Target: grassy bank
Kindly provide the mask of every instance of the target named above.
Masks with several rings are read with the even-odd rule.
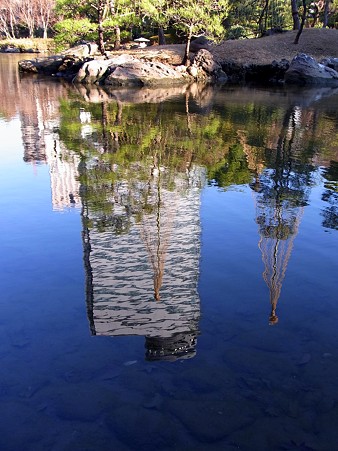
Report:
[[[0,52],[4,52],[17,51],[23,53],[44,53],[53,52],[55,49],[54,39],[30,38],[23,38],[21,39],[10,39],[0,40]]]

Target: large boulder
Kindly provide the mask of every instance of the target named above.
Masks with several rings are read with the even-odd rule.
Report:
[[[197,53],[194,58],[192,64],[188,69],[188,72],[198,81],[205,81],[222,82],[222,83],[227,81],[227,75],[223,71],[221,65],[214,60],[213,55],[209,51],[205,49],[200,49]]]
[[[104,79],[107,72],[111,73],[113,69],[120,65],[133,62],[138,62],[140,61],[131,55],[123,54],[116,57],[109,59],[97,59],[89,61],[84,63],[72,81],[75,82],[85,84],[98,84]]]
[[[189,82],[189,76],[185,71],[176,70],[172,67],[159,62],[138,61],[134,62],[127,63],[117,66],[110,66],[109,69],[111,71],[102,82],[104,85],[117,86],[159,86],[185,83]]]
[[[47,75],[73,76],[79,70],[83,63],[94,58],[98,51],[97,45],[93,43],[86,43],[49,57],[38,58],[31,60],[23,60],[18,63],[20,73],[21,72],[39,73]]]
[[[333,69],[338,72],[338,58],[326,58],[321,61],[321,64],[323,64],[323,65]]]
[[[64,60],[64,56],[56,55],[51,57],[46,58],[42,58],[31,60],[25,60],[19,61],[18,65],[20,73],[21,72],[34,73],[40,73],[48,75],[54,74],[58,71]]]
[[[209,40],[204,36],[200,36],[195,39],[191,41],[190,46],[190,52],[193,53],[197,53],[199,50],[204,49],[209,49],[212,42]]]
[[[338,86],[338,72],[331,68],[320,63],[316,62],[316,60],[310,56],[303,53],[300,53],[294,57],[290,64],[289,69],[285,73],[285,82],[290,84],[307,85],[330,86]]]

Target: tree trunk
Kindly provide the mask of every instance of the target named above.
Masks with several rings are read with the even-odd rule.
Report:
[[[14,39],[16,39],[15,26],[16,25],[15,22],[15,18],[13,13],[11,11],[10,16],[10,27],[13,40]]]
[[[5,36],[8,39],[14,38],[15,37],[11,36],[6,20],[2,17],[0,19],[1,25],[0,27],[1,31]]]
[[[291,4],[293,23],[293,30],[299,30],[300,26],[299,16],[297,4],[297,0],[291,0]]]
[[[166,43],[163,27],[159,27],[158,30],[158,41],[159,45],[166,45]]]
[[[314,28],[316,25],[319,15],[319,10],[317,5],[313,4],[312,6],[314,10],[313,19],[313,21],[311,25],[311,28]]]
[[[329,6],[330,0],[325,0],[324,10],[323,19],[323,28],[326,28],[328,25],[329,10]]]
[[[184,57],[182,63],[183,65],[188,66],[190,62],[189,57],[190,50],[190,46],[192,35],[192,30],[193,29],[189,28],[189,32],[188,34],[187,41],[185,49]]]
[[[300,27],[297,34],[295,39],[294,44],[298,44],[299,40],[300,37],[303,30],[304,25],[305,23],[307,10],[306,7],[306,0],[302,0],[303,7],[303,11],[302,16]]]
[[[258,30],[260,35],[263,35],[264,31],[266,31],[267,17],[267,12],[269,5],[269,0],[265,0],[265,3],[260,15],[258,22]],[[264,24],[263,26],[263,20],[265,17]]]
[[[117,26],[115,28],[115,37],[114,50],[119,50],[121,45],[121,33],[120,28],[121,27]]]
[[[98,38],[98,48],[102,56],[105,52],[104,45],[103,25],[104,15],[104,1],[100,0],[98,5],[97,10]]]
[[[102,22],[99,22],[98,27],[98,47],[101,54],[102,55],[104,55],[105,51],[104,46],[103,29]]]

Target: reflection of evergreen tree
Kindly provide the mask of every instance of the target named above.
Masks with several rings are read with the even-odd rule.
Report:
[[[147,356],[148,360],[185,358],[194,357],[198,331],[199,303],[197,288],[199,253],[199,191],[204,182],[204,171],[194,163],[194,153],[191,141],[184,133],[185,127],[179,115],[174,122],[174,130],[166,125],[162,105],[157,105],[144,108],[115,104],[88,105],[78,104],[76,109],[82,117],[74,116],[74,109],[66,102],[63,106],[65,113],[60,132],[63,139],[80,155],[81,163],[79,169],[81,187],[83,230],[84,262],[86,271],[86,287],[87,309],[91,333],[112,335],[129,334],[146,336]],[[197,139],[203,132],[193,123],[190,137]]]
[[[250,183],[256,200],[260,240],[260,247],[265,265],[264,278],[269,287],[273,312],[273,319],[283,280],[303,209],[307,204],[313,169],[310,162],[320,150],[325,138],[321,134],[320,115],[312,108],[289,105],[289,100],[282,107],[277,103],[248,101],[247,96],[240,97],[238,103],[236,95],[234,102],[220,102],[213,108],[198,110],[199,106],[186,98],[173,104],[169,102],[161,104],[129,104],[114,101],[102,104],[88,104],[77,99],[63,103],[60,134],[67,147],[80,154],[85,169],[81,171],[82,197],[86,210],[84,219],[89,228],[99,227],[103,231],[108,224],[117,233],[128,232],[133,222],[149,230],[159,225],[163,209],[163,192],[172,193],[177,189],[177,174],[186,174],[196,165],[207,169],[209,180],[221,187]],[[154,272],[158,274],[154,279],[155,295],[161,283],[166,242],[162,240],[148,255],[162,255],[153,266]],[[90,124],[83,124],[79,119],[80,108],[90,117]],[[150,249],[149,238],[153,233],[143,232],[143,242]],[[166,218],[167,230],[172,219]],[[157,231],[161,230],[159,237],[164,230],[161,224]],[[154,169],[159,173],[160,177],[155,176]],[[159,188],[156,195],[156,183]]]
[[[270,324],[275,324],[278,320],[276,313],[277,302],[280,296],[283,281],[293,246],[293,242],[297,234],[304,207],[308,200],[311,181],[312,166],[299,160],[296,136],[297,130],[297,124],[294,117],[294,112],[292,108],[286,111],[275,150],[269,150],[267,160],[269,167],[256,176],[255,182],[251,185],[255,195],[256,209],[256,221],[259,227],[260,240],[259,244],[265,268],[263,273],[263,277],[269,289],[271,306]]]
[[[243,146],[239,143],[237,143],[232,145],[229,149],[228,155],[219,163],[209,169],[208,174],[209,181],[212,183],[216,183],[218,187],[222,187],[223,188],[232,185],[238,185],[250,183],[252,176],[250,170],[249,170],[246,156],[243,150]]]
[[[89,212],[95,212],[95,226],[112,225],[114,221],[121,231],[128,228],[128,217],[132,214],[139,223],[142,214],[150,205],[140,208],[140,202],[146,201],[147,193],[146,187],[149,180],[149,170],[155,163],[156,155],[161,155],[161,166],[167,169],[161,174],[168,190],[175,189],[175,174],[188,172],[194,164],[210,166],[224,160],[227,150],[228,124],[223,124],[218,115],[209,114],[207,117],[189,113],[189,127],[187,127],[186,111],[175,107],[175,112],[170,103],[165,105],[159,104],[133,105],[116,102],[100,104],[87,104],[76,99],[62,103],[62,118],[60,134],[67,147],[80,154],[83,165],[80,176],[82,187],[82,198],[86,203]],[[231,152],[232,177],[235,173],[237,161],[244,164],[243,157],[237,157],[235,150]],[[116,203],[123,204],[125,209],[123,223],[121,216],[114,220]],[[81,123],[81,116],[91,120]]]
[[[322,195],[322,200],[330,204],[322,212],[323,220],[322,227],[338,230],[338,162],[330,161],[330,166],[323,171],[323,175],[325,179],[325,183],[324,184],[325,190]]]

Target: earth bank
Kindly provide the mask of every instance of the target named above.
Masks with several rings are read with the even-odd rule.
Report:
[[[294,44],[296,32],[290,31],[257,39],[226,41],[218,45],[209,44],[196,47],[197,53],[191,53],[191,62],[189,68],[181,65],[184,52],[184,45],[154,46],[138,49],[109,52],[103,57],[97,54],[97,47],[93,44],[87,44],[52,57],[21,61],[19,65],[20,71],[40,73],[67,78],[79,83],[118,86],[151,86],[202,81],[214,83],[232,82],[237,83],[283,83],[310,84],[330,86],[338,86],[338,29],[304,29],[298,45]],[[286,75],[292,68],[292,77]]]

